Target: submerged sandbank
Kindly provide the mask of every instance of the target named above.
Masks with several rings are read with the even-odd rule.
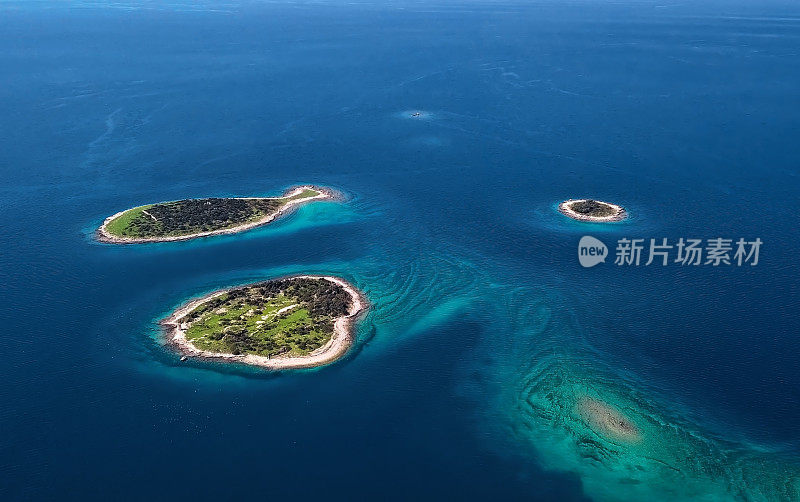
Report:
[[[588,397],[582,397],[576,405],[576,410],[578,414],[588,425],[594,431],[605,436],[628,442],[636,442],[641,440],[641,435],[635,424],[628,418],[611,405],[597,399]]]

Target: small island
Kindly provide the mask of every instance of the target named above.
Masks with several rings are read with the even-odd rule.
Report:
[[[98,241],[119,244],[177,241],[215,235],[237,233],[270,223],[280,216],[310,201],[334,198],[334,193],[328,189],[312,186],[301,186],[290,190],[281,197],[210,198],[200,199],[189,199],[151,204],[137,207],[117,213],[106,219],[96,234]]]
[[[591,199],[569,199],[559,204],[558,208],[561,213],[575,220],[593,222],[614,222],[623,220],[628,216],[623,207],[611,203],[599,201]]]
[[[576,406],[577,413],[587,424],[594,432],[610,438],[626,442],[637,442],[641,440],[640,432],[633,422],[613,407],[600,400],[588,397],[581,398]]]
[[[406,118],[420,120],[426,120],[432,118],[432,113],[424,110],[416,109],[407,110],[400,112],[395,116]]]
[[[329,276],[294,276],[217,291],[184,305],[161,323],[165,330],[167,344],[173,347],[185,358],[192,357],[248,364],[274,370],[308,368],[328,364],[342,357],[352,345],[354,338],[354,320],[366,310],[367,302],[361,293],[342,279]]]

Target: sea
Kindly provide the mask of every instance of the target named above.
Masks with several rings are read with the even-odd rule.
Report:
[[[31,1],[0,0],[0,499],[9,500],[281,500],[800,501],[800,266],[800,114],[800,4],[792,0],[331,0],[263,1],[205,0]],[[371,307],[357,325],[355,345],[346,357],[327,367],[276,373],[234,364],[184,360],[165,346],[158,322],[189,299],[221,288],[297,273],[333,274],[361,288]],[[341,201],[311,203],[270,225],[240,234],[161,244],[117,245],[97,243],[93,233],[106,217],[129,207],[158,201],[205,197],[275,196],[300,183],[331,187],[344,194]],[[588,197],[624,205],[630,218],[611,225],[574,221],[557,212],[560,200]],[[579,411],[586,399],[605,404],[635,425],[638,440],[622,439]],[[607,246],[604,260],[585,268],[579,261],[579,241],[588,235]],[[680,240],[698,239],[706,254],[698,265],[676,261]],[[716,239],[730,246],[730,264],[705,262]],[[736,255],[738,240],[761,243],[757,257]],[[668,257],[647,263],[652,243],[671,245]],[[631,242],[641,245],[641,262],[621,258]]]

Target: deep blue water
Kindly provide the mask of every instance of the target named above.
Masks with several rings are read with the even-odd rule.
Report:
[[[796,500],[800,495],[800,367],[797,204],[800,193],[800,6],[793,2],[714,2],[701,5],[625,0],[618,2],[166,3],[0,2],[0,320],[0,493],[3,499],[332,498],[336,499],[731,500]],[[359,326],[359,344],[347,358],[327,368],[271,375],[249,368],[180,361],[160,344],[157,322],[185,300],[213,289],[296,272],[333,273],[347,278],[367,293],[373,308]],[[276,224],[244,234],[182,243],[120,247],[94,243],[91,232],[111,213],[147,202],[205,196],[274,195],[299,182],[333,186],[349,196],[345,203],[312,203]],[[760,262],[756,267],[579,267],[576,242],[587,233],[613,245],[618,238],[762,238]],[[646,439],[639,445],[607,444],[576,421],[570,402],[585,393],[615,404],[640,424]],[[572,222],[553,210],[558,201],[580,195],[625,204],[633,218],[610,227]]]

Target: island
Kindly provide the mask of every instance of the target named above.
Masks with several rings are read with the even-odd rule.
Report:
[[[607,202],[599,201],[591,199],[569,199],[559,204],[558,208],[561,213],[575,220],[593,222],[614,222],[623,220],[628,216],[623,207]]]
[[[627,442],[637,442],[641,440],[641,436],[638,429],[632,421],[610,405],[597,399],[589,397],[583,397],[578,402],[576,406],[576,410],[579,416],[586,422],[590,429],[599,434],[610,438]]]
[[[309,185],[293,188],[280,197],[257,197],[189,199],[151,204],[125,210],[108,217],[97,231],[96,236],[99,241],[118,244],[177,241],[215,235],[237,233],[270,223],[279,217],[305,203],[317,200],[335,198],[335,193],[328,189]]]
[[[399,112],[398,116],[405,118],[415,119],[420,120],[424,120],[432,118],[432,113],[430,112],[418,109],[414,110],[407,110]]]
[[[166,334],[166,343],[182,355],[182,361],[190,357],[248,364],[274,370],[308,368],[328,364],[342,357],[353,344],[356,319],[366,311],[367,302],[363,294],[344,280],[338,277],[305,275],[276,279],[217,291],[187,303],[161,322]]]

